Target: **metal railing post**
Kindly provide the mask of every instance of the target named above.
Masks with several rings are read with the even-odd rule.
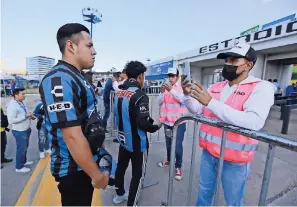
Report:
[[[168,197],[167,204],[168,206],[172,206],[172,200],[173,188],[173,184],[175,172],[174,173],[175,165],[175,158],[176,146],[177,138],[176,140],[178,126],[174,126],[173,129],[173,133],[171,146],[170,163],[169,179],[168,192]]]
[[[267,195],[270,179],[272,167],[275,151],[275,146],[269,144],[267,156],[264,173],[260,195],[260,196],[258,205],[261,206],[267,205],[265,203]]]
[[[283,134],[287,134],[288,132],[289,124],[290,122],[291,110],[290,106],[285,106],[284,108],[283,121],[281,133]]]
[[[150,98],[149,104],[150,104],[149,108],[150,107],[149,111],[150,109],[150,115],[152,118],[152,112],[153,114],[152,109],[152,104],[153,106],[152,101],[152,99]],[[152,142],[152,133],[150,133],[150,142]],[[150,97],[151,97],[151,96],[150,95]]]
[[[195,168],[195,160],[197,144],[198,135],[200,130],[200,123],[194,122],[194,133],[192,145],[191,163],[190,168],[189,178],[188,191],[187,202],[187,206],[190,206],[191,202],[192,192],[192,188],[193,182],[192,180]]]
[[[284,118],[284,111],[286,104],[281,104],[281,111],[280,109],[281,113],[280,120],[283,120]]]
[[[217,174],[216,181],[216,188],[214,197],[214,201],[213,204],[217,206],[219,201],[219,195],[221,179],[222,175],[222,171],[224,162],[224,155],[225,151],[226,135],[227,134],[226,130],[223,129],[221,144],[220,149],[220,156],[219,161]]]

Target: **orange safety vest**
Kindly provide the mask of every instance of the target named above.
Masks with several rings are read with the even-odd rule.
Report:
[[[162,103],[160,109],[160,115],[159,120],[163,123],[170,126],[174,126],[173,125],[177,119],[184,115],[188,113],[188,111],[183,104],[179,102],[167,91],[165,91],[163,95],[163,98]],[[172,90],[178,91],[179,93],[183,93],[180,85],[176,83],[173,87]]]
[[[226,142],[225,149],[224,160],[232,162],[241,163],[247,163],[251,162],[255,154],[258,145],[258,141],[249,137],[248,137],[231,132],[226,132]],[[201,124],[199,139],[200,147],[207,150],[212,156],[219,158],[220,156],[220,150],[221,140],[223,132],[222,129],[204,124]],[[244,111],[243,106],[246,101],[249,97],[255,87],[259,82],[248,83],[239,85],[237,90],[228,98],[225,104],[235,109],[240,111]],[[210,94],[214,99],[219,100],[224,87],[229,82],[223,81],[214,84],[210,89]],[[206,107],[204,107],[203,111],[203,115],[211,118],[220,119]]]

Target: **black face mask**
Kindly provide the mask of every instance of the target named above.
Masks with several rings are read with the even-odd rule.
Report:
[[[227,65],[225,64],[222,71],[222,75],[226,80],[231,81],[232,81],[239,77],[242,74],[236,74],[237,69],[239,69],[237,68],[243,65],[238,66],[232,65]]]

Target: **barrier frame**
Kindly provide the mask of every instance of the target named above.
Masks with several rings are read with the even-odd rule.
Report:
[[[218,205],[220,180],[221,180],[224,157],[224,153],[226,140],[226,136],[227,132],[232,132],[249,137],[264,142],[268,143],[268,149],[266,161],[259,200],[258,205],[262,206],[266,205],[266,199],[271,175],[271,171],[276,147],[281,147],[293,151],[297,152],[297,142],[292,140],[256,131],[233,125],[228,124],[216,119],[212,119],[201,115],[188,115],[180,118],[175,122],[173,130],[173,137],[171,151],[171,160],[174,160],[175,156],[177,131],[178,126],[184,121],[191,121],[191,120],[195,122],[194,129],[193,143],[191,159],[190,174],[188,192],[187,201],[187,205],[190,205],[192,192],[192,187],[191,178],[193,177],[195,160],[194,161],[198,136],[200,129],[197,129],[201,123],[209,125],[223,129],[221,144],[219,162],[216,180],[216,187],[213,201],[213,205]],[[174,164],[170,163],[170,167],[168,188],[167,203],[162,205],[172,206],[173,183],[174,179]]]

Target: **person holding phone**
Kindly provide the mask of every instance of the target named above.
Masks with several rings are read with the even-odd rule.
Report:
[[[21,173],[26,173],[30,171],[30,168],[25,167],[33,164],[33,161],[27,161],[27,151],[29,144],[29,140],[31,132],[30,124],[31,126],[31,120],[34,120],[35,118],[32,112],[30,112],[24,102],[25,98],[25,88],[16,88],[13,92],[14,99],[9,103],[7,110],[7,115],[8,121],[12,126],[12,133],[16,140],[16,167],[15,171]]]
[[[158,102],[160,106],[160,115],[159,120],[164,124],[164,128],[166,141],[167,160],[158,163],[159,167],[168,167],[170,163],[171,144],[172,140],[173,132],[173,126],[175,121],[179,118],[184,115],[188,112],[183,103],[183,91],[181,86],[178,81],[179,77],[179,73],[178,69],[174,68],[170,68],[168,71],[168,75],[169,81],[166,81],[161,87],[161,93],[158,98]],[[183,150],[183,146],[184,134],[186,130],[186,123],[183,123],[178,126],[177,133],[177,138],[175,166],[175,179],[180,180],[182,179],[182,173],[181,166],[182,168]]]
[[[202,114],[207,117],[220,120],[226,123],[253,130],[260,130],[264,125],[269,113],[271,107],[274,103],[274,84],[249,75],[256,62],[257,58],[255,50],[248,43],[242,42],[237,44],[228,52],[218,54],[217,58],[226,60],[221,74],[226,80],[215,83],[206,90],[201,84],[194,84],[187,80],[182,82],[182,86],[185,94],[184,103],[190,112],[194,114]],[[224,191],[224,196],[228,206],[242,206],[244,198],[246,182],[249,172],[250,164],[254,157],[258,146],[258,141],[248,137],[227,131],[222,176],[222,184]],[[199,136],[199,143],[202,150],[200,173],[198,192],[197,206],[211,206],[215,190],[217,173],[220,154],[220,148],[222,133],[222,129],[205,124],[201,124]]]

